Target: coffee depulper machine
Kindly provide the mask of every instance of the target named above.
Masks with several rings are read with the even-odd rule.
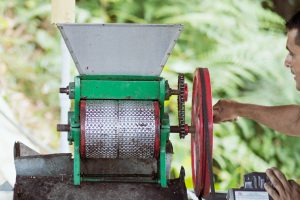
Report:
[[[178,75],[178,88],[172,90],[167,81],[160,75],[184,26],[178,24],[170,25],[106,24],[57,24],[58,28],[74,61],[79,74],[66,88],[60,88],[60,93],[66,93],[72,101],[73,109],[68,113],[69,119],[67,124],[58,124],[57,131],[68,131],[68,141],[74,148],[73,159],[70,154],[42,155],[26,155],[22,153],[28,148],[17,142],[15,146],[15,160],[17,175],[17,181],[15,189],[15,197],[30,195],[26,190],[26,184],[36,188],[40,187],[41,182],[46,183],[43,177],[47,176],[51,183],[44,195],[67,198],[80,199],[102,198],[115,200],[117,193],[122,194],[122,199],[187,199],[186,188],[184,182],[184,169],[181,168],[179,179],[169,180],[168,154],[172,152],[172,145],[169,139],[170,133],[178,133],[182,140],[187,134],[191,134],[191,160],[192,172],[195,194],[200,197],[209,195],[210,191],[214,193],[212,171],[213,119],[211,90],[209,72],[207,68],[197,68],[194,73],[192,99],[191,126],[185,123],[185,103],[188,97],[188,89],[182,73]],[[173,95],[178,95],[178,126],[170,125],[169,114],[165,111],[164,102]],[[67,181],[73,184],[62,184]]]

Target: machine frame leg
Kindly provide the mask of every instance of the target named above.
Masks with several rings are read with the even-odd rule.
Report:
[[[161,134],[160,141],[160,183],[161,187],[166,188],[167,186],[167,182],[166,165],[166,144],[168,140],[170,131],[169,119],[168,115],[165,115],[162,122]]]
[[[74,181],[74,185],[80,185],[81,180],[80,169],[80,150],[79,152],[80,146],[80,130],[81,129],[77,128],[73,130],[74,136],[74,166],[73,171]]]

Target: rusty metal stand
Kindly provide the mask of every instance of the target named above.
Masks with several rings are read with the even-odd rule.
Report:
[[[118,199],[130,200],[134,199],[145,200],[151,199],[160,200],[187,200],[187,193],[184,178],[185,174],[183,168],[181,168],[180,177],[168,181],[168,188],[163,188],[158,184],[151,183],[121,182],[112,179],[106,182],[84,182],[79,186],[73,185],[72,168],[72,161],[71,154],[59,154],[41,155],[35,152],[25,145],[21,143],[16,143],[14,148],[16,173],[17,173],[16,182],[14,188],[14,200],[36,200],[59,199],[66,200],[72,199],[76,200],[103,199],[107,200]],[[105,162],[100,159],[93,160],[90,159],[86,160],[82,160],[82,172],[109,174],[112,172],[117,173],[120,177],[122,174],[133,175],[127,180],[137,180],[138,176],[157,172],[157,168],[156,161],[145,160],[135,159],[128,161],[130,159],[122,160],[105,160]],[[145,180],[147,178],[150,180],[154,177],[141,177]]]
[[[168,188],[161,188],[158,184],[132,183],[110,183],[88,182],[84,182],[79,186],[74,186],[72,182],[72,176],[66,176],[53,177],[45,176],[38,176],[34,177],[30,176],[17,176],[14,192],[14,200],[38,200],[43,199],[80,200],[99,199],[112,200],[119,199],[130,200],[134,199],[145,200],[151,199],[160,200],[187,200],[186,188],[182,178],[183,177],[169,181]]]

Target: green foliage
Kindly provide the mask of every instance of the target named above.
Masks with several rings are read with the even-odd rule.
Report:
[[[77,0],[77,22],[84,23],[104,22],[115,23],[179,23],[184,24],[185,28],[165,68],[163,76],[170,81],[171,86],[176,87],[178,71],[187,73],[187,81],[191,94],[193,73],[196,67],[208,67],[211,75],[214,102],[221,98],[228,98],[246,102],[269,105],[290,104],[299,103],[299,97],[295,89],[295,85],[288,72],[283,66],[285,51],[284,21],[280,17],[269,10],[262,9],[261,1],[247,0],[243,1],[235,0],[212,1],[208,0],[167,0],[163,1],[155,0],[142,1],[138,0]],[[58,121],[58,100],[57,89],[59,85],[59,37],[56,29],[49,23],[50,6],[47,2],[39,0],[19,1],[15,0],[0,2],[0,30],[1,34],[0,43],[0,73],[4,78],[0,81],[3,96],[10,104],[21,121],[33,130],[43,130],[43,140],[54,146],[56,141],[53,137],[55,125]],[[253,171],[264,171],[267,167],[276,166],[283,170],[289,178],[300,178],[300,170],[299,139],[284,136],[252,121],[241,119],[235,123],[228,123],[214,126],[214,168],[217,190],[225,190],[231,187],[241,186],[242,174]],[[190,159],[189,138],[180,141],[175,134],[172,138],[175,152],[173,162],[172,174],[176,177],[182,164],[187,172],[187,185],[191,187]],[[171,115],[171,124],[177,124],[176,98],[171,98],[168,104]],[[187,105],[187,121],[190,122],[191,101]]]
[[[54,147],[58,145],[55,136],[55,125],[58,121],[59,108],[57,103],[59,82],[59,73],[60,69],[58,65],[59,55],[59,38],[55,28],[48,20],[51,8],[50,4],[43,1],[36,1],[30,0],[28,1],[0,1],[0,8],[1,13],[0,22],[0,48],[2,52],[0,55],[0,75],[2,76],[1,85],[1,97],[7,100],[14,112],[19,122],[24,126],[29,128],[33,138],[39,140],[41,144],[48,145]]]

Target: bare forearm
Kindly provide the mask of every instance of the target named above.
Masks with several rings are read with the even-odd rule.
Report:
[[[295,135],[300,136],[300,106],[295,105],[277,106],[262,106],[258,105],[248,104],[237,103],[236,108],[237,115],[239,116],[248,118],[265,125],[280,132],[284,133],[288,135]]]

